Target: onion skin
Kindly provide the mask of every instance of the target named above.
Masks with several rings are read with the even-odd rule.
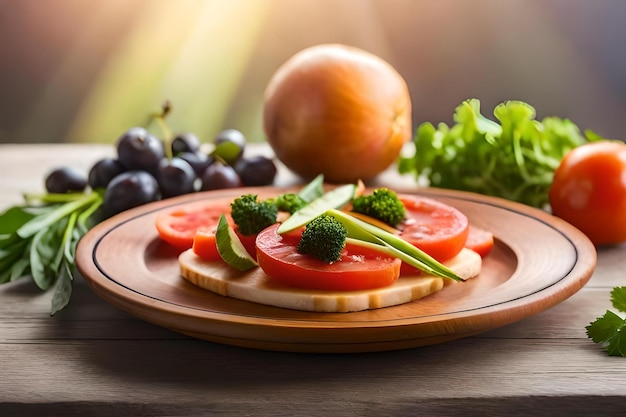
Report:
[[[333,44],[315,46],[299,52],[281,66],[270,81],[264,94],[263,123],[268,142],[281,162],[305,179],[310,179],[321,173],[327,182],[344,183],[371,179],[391,165],[398,157],[402,147],[412,136],[411,113],[411,99],[406,82],[392,66],[378,57],[362,50],[342,45]]]

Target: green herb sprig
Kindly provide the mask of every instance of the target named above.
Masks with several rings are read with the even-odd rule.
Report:
[[[40,196],[24,195],[25,205],[13,206],[0,215],[0,284],[14,281],[24,276],[30,276],[39,288],[45,291],[50,289],[54,291],[51,306],[51,315],[55,314],[67,305],[71,296],[73,282],[75,275],[75,258],[76,246],[81,237],[96,223],[101,219],[102,195],[96,192],[89,193],[45,194]]]
[[[480,111],[480,100],[472,99],[463,102],[455,109],[453,126],[441,123],[436,126],[428,122],[422,123],[418,128],[413,142],[415,146],[414,155],[400,157],[398,169],[401,174],[414,173],[418,179],[424,177],[432,187],[462,190],[500,197],[545,209],[549,201],[548,192],[556,169],[567,152],[588,141],[602,140],[599,136],[588,130],[583,137],[577,126],[569,120],[555,117],[547,117],[540,121],[536,119],[536,110],[528,104],[520,101],[509,101],[499,104],[494,110],[495,121],[485,118]]]
[[[586,328],[587,335],[593,342],[601,344],[605,347],[606,351],[609,356],[617,356],[626,357],[626,319],[611,310],[607,310],[605,314],[589,324]],[[611,294],[611,301],[614,308],[623,313],[626,313],[626,286],[612,288]]]

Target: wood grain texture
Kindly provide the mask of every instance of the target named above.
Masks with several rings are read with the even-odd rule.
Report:
[[[498,416],[503,415],[622,416],[626,397],[622,382],[626,380],[626,359],[607,357],[600,347],[588,341],[583,327],[610,307],[609,292],[614,285],[625,285],[626,245],[598,249],[598,265],[584,289],[554,307],[524,320],[475,336],[435,346],[387,352],[352,354],[305,354],[258,351],[195,340],[138,319],[103,301],[81,278],[76,281],[70,306],[54,317],[49,317],[50,294],[40,292],[27,278],[0,287],[0,416],[53,415],[87,415],[184,416],[197,415],[350,416],[385,415]],[[41,174],[51,167],[65,164],[82,166],[111,150],[106,147],[75,145],[0,145],[0,208],[19,202],[19,192],[41,188]],[[407,180],[389,172],[380,177],[390,185],[407,184]],[[283,171],[281,177],[294,184],[298,181]]]
[[[395,416],[400,417],[426,416],[499,417],[504,415],[523,416],[544,415],[554,417],[573,417],[621,416],[623,398],[618,396],[593,396],[589,395],[553,397],[543,396],[500,397],[490,398],[453,398],[417,399],[407,398],[397,399],[389,398],[384,401],[363,400],[358,393],[353,393],[348,401],[327,401],[321,402],[315,399],[305,402],[301,401],[299,396],[287,398],[278,396],[267,398],[251,397],[238,402],[228,401],[192,401],[182,404],[173,405],[167,402],[155,402],[140,404],[129,402],[84,402],[79,404],[64,402],[49,404],[25,403],[12,403],[0,405],[0,411],[9,416],[49,415],[62,416],[88,415],[94,417],[117,415],[122,416],[161,416],[180,417],[213,415],[226,416],[270,415],[277,417],[320,416],[342,417],[347,416]],[[267,410],[272,410],[267,415],[263,412]]]

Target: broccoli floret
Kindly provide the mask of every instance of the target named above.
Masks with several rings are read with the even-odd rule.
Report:
[[[344,248],[346,244],[347,230],[341,223],[331,216],[324,214],[317,217],[307,224],[298,245],[297,249],[299,253],[312,256],[330,264],[341,259],[341,252]]]
[[[292,214],[306,205],[307,203],[302,197],[295,193],[286,193],[278,196],[274,201],[279,211],[290,212],[288,213]]]
[[[382,221],[391,226],[396,227],[406,216],[404,204],[400,200],[395,192],[384,187],[376,189],[369,195],[360,196],[353,199],[353,211],[359,213],[364,214]]]
[[[235,199],[231,204],[231,216],[239,231],[244,235],[254,235],[277,221],[277,206],[270,200],[259,201],[257,195],[251,194],[247,194]]]

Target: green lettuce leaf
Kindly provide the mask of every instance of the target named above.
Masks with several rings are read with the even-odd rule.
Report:
[[[504,198],[544,209],[549,203],[548,191],[553,179],[554,172],[567,152],[584,143],[603,139],[592,132],[588,132],[583,136],[577,126],[569,120],[555,117],[547,117],[540,121],[536,119],[536,110],[528,104],[520,101],[509,101],[499,104],[494,110],[495,121],[481,115],[480,100],[470,99],[460,104],[455,111],[452,126],[441,122],[437,127],[427,122],[418,126],[413,142],[415,154],[401,157],[398,162],[399,173],[413,173],[416,177],[425,179],[430,186],[467,191]]]

